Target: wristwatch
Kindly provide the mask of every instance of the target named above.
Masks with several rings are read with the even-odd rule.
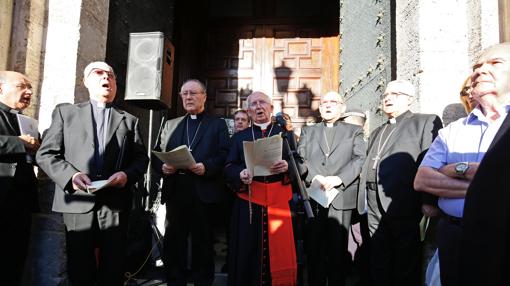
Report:
[[[456,162],[455,169],[456,175],[464,177],[465,175],[465,174],[469,168],[469,163],[467,162],[458,162],[457,164]]]

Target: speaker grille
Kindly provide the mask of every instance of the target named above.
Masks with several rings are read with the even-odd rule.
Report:
[[[164,88],[170,86],[170,90],[163,90],[162,81],[168,82],[169,79],[163,77],[170,77],[170,81],[172,80],[171,76],[173,67],[170,63],[163,62],[163,51],[165,47],[165,42],[163,33],[159,32],[151,32],[147,33],[130,33],[129,55],[127,71],[126,89],[125,100],[132,100],[133,103],[143,108],[159,109],[164,108],[168,108],[170,105],[171,94],[166,94],[162,97],[162,93],[171,93],[171,81],[169,86],[167,83]],[[162,69],[166,69],[164,73]]]

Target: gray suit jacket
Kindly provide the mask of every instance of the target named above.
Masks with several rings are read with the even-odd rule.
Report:
[[[99,191],[95,194],[89,194],[85,192],[72,190],[71,178],[77,171],[93,175],[95,166],[94,161],[94,139],[95,133],[93,127],[92,109],[90,102],[57,106],[53,112],[51,125],[44,135],[43,141],[36,157],[39,165],[56,184],[53,206],[53,211],[64,213],[86,213],[92,210],[98,201],[112,210],[120,211],[129,209],[131,205],[131,188],[134,183],[141,179],[146,169],[148,162],[146,151],[139,132],[138,119],[132,115],[116,108],[112,108],[109,119],[107,136],[105,142],[105,150],[103,170],[103,178],[107,178],[117,171],[124,171],[127,175],[128,181],[124,189],[113,188]]]
[[[380,160],[376,172],[377,176],[378,194],[381,204],[384,210],[388,215],[399,216],[417,215],[420,211],[420,195],[414,190],[413,185],[415,175],[420,162],[426,152],[442,126],[441,120],[438,116],[429,114],[415,114],[409,111],[401,115],[403,118],[397,118],[398,124],[397,130],[392,134],[382,151]],[[374,161],[367,157],[360,175],[360,182],[358,200],[358,213],[364,213],[366,206],[366,180],[368,169],[372,168]],[[374,142],[384,125],[382,125],[375,130],[370,137],[368,145],[368,150],[367,154],[371,154],[372,149],[378,148]]]
[[[324,123],[320,123],[313,126],[303,128],[298,146],[298,152],[304,158],[308,171],[306,182],[308,186],[316,175],[331,176],[338,176],[343,182],[341,186],[337,186],[341,192],[332,202],[332,206],[336,209],[352,209],[356,208],[357,191],[357,180],[363,163],[365,158],[366,144],[363,138],[363,131],[361,127],[343,122],[336,122],[334,128],[332,144],[329,149],[331,154],[327,160],[325,155],[328,151],[324,134],[325,127]]]

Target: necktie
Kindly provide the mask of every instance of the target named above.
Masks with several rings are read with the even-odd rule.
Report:
[[[105,147],[104,139],[105,135],[105,114],[106,108],[97,108],[96,129],[97,146],[96,151],[97,154],[96,159],[96,164],[97,172],[98,176],[101,176],[103,167],[103,158]]]

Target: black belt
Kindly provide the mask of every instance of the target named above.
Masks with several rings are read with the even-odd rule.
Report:
[[[181,175],[191,175],[194,173],[188,170],[177,170],[176,174]]]
[[[449,223],[454,225],[458,225],[460,226],[462,222],[462,218],[457,217],[448,215],[448,214],[443,213],[443,218]]]
[[[253,181],[261,182],[266,183],[272,183],[282,181],[283,177],[283,175],[273,175],[269,176],[257,176],[253,177]]]
[[[378,187],[377,188],[377,183],[371,182],[366,182],[366,188],[373,191],[377,191]]]

